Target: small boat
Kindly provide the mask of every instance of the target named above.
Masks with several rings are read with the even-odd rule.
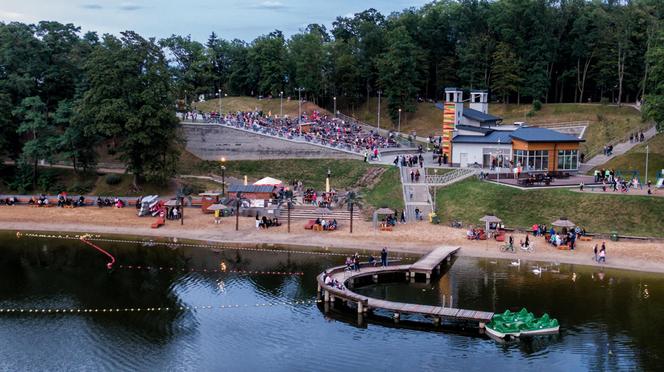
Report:
[[[538,318],[524,308],[521,311],[514,313],[508,310],[501,314],[494,315],[490,323],[485,326],[486,333],[494,338],[500,339],[517,338],[524,336],[532,336],[554,334],[559,333],[559,325],[557,319],[551,319],[547,313]]]

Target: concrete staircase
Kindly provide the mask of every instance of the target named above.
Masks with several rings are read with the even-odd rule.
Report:
[[[308,220],[320,218],[331,219],[335,219],[338,221],[350,221],[350,212],[345,207],[332,210],[331,214],[322,215],[316,212],[316,208],[312,206],[296,206],[291,209],[291,219]],[[279,215],[278,216],[281,221],[286,220],[288,215],[288,211],[286,207],[282,206],[279,211]],[[354,215],[354,219],[359,218],[359,209],[355,207]]]
[[[584,163],[581,164],[579,168],[579,173],[586,173],[592,169],[606,163],[613,158],[617,156],[625,153],[637,145],[642,142],[630,142],[628,137],[618,142],[613,143],[613,150],[612,155],[608,156],[601,153],[593,156]],[[643,132],[644,133],[645,141],[653,137],[657,134],[656,127],[654,126]]]

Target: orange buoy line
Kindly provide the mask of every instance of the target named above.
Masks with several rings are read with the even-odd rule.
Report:
[[[110,253],[89,241],[87,235],[85,235],[80,237],[80,240],[87,245],[92,247],[104,254],[110,258],[110,260],[107,264],[107,269],[111,270],[113,265],[116,261],[115,257],[110,254]]]
[[[263,248],[239,247],[220,244],[201,244],[172,242],[156,241],[149,241],[122,239],[102,238],[102,236],[97,234],[95,235],[91,234],[81,235],[31,233],[25,233],[17,232],[17,237],[24,237],[63,239],[76,240],[83,236],[88,236],[88,239],[101,242],[122,243],[136,244],[163,245],[181,247],[208,248],[212,249],[242,251],[265,252],[275,253],[302,254],[326,256],[348,257],[349,253],[333,252],[323,252],[300,250],[269,249]],[[389,257],[388,260],[414,260],[410,257]],[[368,255],[358,255],[362,258],[370,257]]]
[[[119,313],[150,312],[184,311],[203,310],[212,310],[229,309],[267,307],[282,306],[305,305],[317,304],[322,302],[322,300],[297,300],[295,301],[288,301],[270,302],[250,304],[237,304],[215,305],[191,306],[159,307],[146,307],[124,308],[111,307],[107,308],[0,308],[0,315],[9,314],[64,314],[68,315],[75,314],[80,314]]]
[[[278,275],[299,276],[304,275],[304,272],[282,271],[272,271],[250,270],[237,270],[233,269],[229,270],[225,269],[205,269],[185,268],[181,268],[157,266],[127,265],[118,265],[117,268],[127,270],[141,270],[150,271],[152,270],[168,272],[182,272],[189,273],[187,272],[208,273],[230,273],[250,275]]]

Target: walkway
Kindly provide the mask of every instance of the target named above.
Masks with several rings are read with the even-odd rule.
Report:
[[[579,171],[581,173],[585,173],[596,167],[600,166],[604,164],[613,158],[617,156],[621,155],[625,153],[642,142],[631,142],[628,140],[624,140],[626,141],[620,143],[614,144],[612,155],[606,156],[608,155],[600,154],[596,155],[580,166]],[[644,132],[645,141],[653,137],[657,134],[656,126],[654,126]]]
[[[422,218],[433,210],[433,204],[432,199],[426,179],[426,172],[425,168],[413,167],[400,167],[402,188],[407,221],[415,221],[415,210],[419,208]],[[416,172],[414,171],[419,170],[420,174],[419,182],[411,179],[411,171]]]
[[[366,265],[359,271],[347,271],[345,265],[326,270],[326,273],[320,274],[317,278],[319,293],[323,295],[325,302],[333,304],[336,299],[356,304],[358,314],[363,314],[371,310],[382,310],[394,313],[394,320],[398,322],[402,314],[418,315],[432,318],[435,324],[439,325],[443,319],[470,321],[478,322],[481,329],[495,315],[491,312],[460,309],[453,307],[452,296],[449,300],[449,304],[445,304],[445,298],[442,306],[421,305],[383,300],[361,295],[352,291],[355,282],[363,278],[370,277],[374,283],[378,282],[380,275],[404,273],[405,277],[413,280],[416,273],[428,272],[427,279],[431,273],[439,268],[442,262],[450,258],[460,250],[460,248],[443,246],[435,249],[412,265],[401,265],[382,267],[375,267]],[[324,274],[344,285],[343,289],[325,284]]]

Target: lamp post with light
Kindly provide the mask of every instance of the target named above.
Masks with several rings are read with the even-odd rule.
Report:
[[[220,122],[221,120],[221,110],[222,112],[221,105],[221,101],[222,97],[221,93],[221,89],[219,89],[218,92],[219,103],[219,107],[218,112]]]
[[[378,134],[380,134],[380,117],[381,101],[381,97],[382,91],[380,90],[378,90],[378,99],[377,118],[377,124]]]
[[[402,110],[400,107],[398,110],[399,117],[398,118],[398,133],[400,134],[401,130],[400,132],[401,115]]]
[[[336,119],[337,115],[337,108],[336,110],[337,97],[335,97],[337,96],[333,97],[334,109],[334,116]]]
[[[281,91],[280,94],[280,118],[283,118],[283,91]]]
[[[301,92],[305,90],[304,89],[303,87],[296,88],[297,92],[298,90],[298,121],[299,131],[299,135],[302,136],[301,114]]]
[[[226,196],[225,195],[225,169],[226,171],[225,162],[226,161],[225,157],[222,157],[221,160],[221,165],[222,183],[222,197]]]

